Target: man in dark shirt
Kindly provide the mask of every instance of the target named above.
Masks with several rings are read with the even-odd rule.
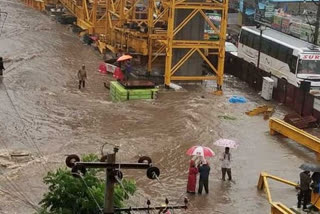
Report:
[[[199,178],[199,186],[198,193],[201,194],[202,194],[202,193],[203,185],[207,194],[208,194],[209,190],[208,188],[209,176],[210,170],[210,166],[209,166],[207,161],[203,161],[205,162],[199,167],[200,180]]]
[[[308,171],[304,171],[300,173],[300,191],[298,195],[298,208],[301,208],[301,204],[303,200],[303,208],[304,210],[307,209],[307,205],[310,201],[310,193],[311,195],[310,186],[311,180],[310,176],[310,172]]]

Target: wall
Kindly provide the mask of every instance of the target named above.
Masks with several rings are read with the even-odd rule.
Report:
[[[273,92],[273,99],[285,105],[289,108],[297,113],[302,116],[312,116],[316,118],[320,123],[320,96],[319,98],[309,93],[307,93],[301,89],[288,83],[287,81],[273,77],[277,79],[277,86]],[[227,59],[225,65],[225,72],[233,75],[248,83],[249,85],[257,91],[261,91],[262,87],[263,77],[267,76],[271,78],[271,74],[255,67],[254,65],[247,62],[242,59],[227,54]],[[319,105],[315,105],[316,109],[314,107],[314,103],[319,103]]]

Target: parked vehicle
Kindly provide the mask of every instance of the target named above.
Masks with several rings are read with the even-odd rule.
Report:
[[[257,66],[259,49],[260,49],[260,60],[259,67],[263,70],[270,72],[276,77],[286,79],[291,85],[300,86],[301,81],[307,81],[311,82],[311,89],[320,90],[320,47],[275,30],[268,28],[262,31],[262,35],[260,36],[260,30],[255,27],[244,26],[241,30],[238,46],[238,57],[242,58],[247,61]],[[260,44],[260,39],[262,37],[261,46]]]

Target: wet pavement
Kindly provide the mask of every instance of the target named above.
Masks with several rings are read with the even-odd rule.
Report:
[[[270,136],[268,132],[268,123],[261,116],[249,117],[243,112],[265,103],[256,92],[235,78],[227,76],[223,96],[214,96],[209,93],[212,89],[199,86],[188,86],[183,92],[161,91],[155,101],[133,101],[121,103],[112,103],[103,82],[112,78],[98,73],[97,68],[101,60],[100,54],[91,47],[85,45],[68,28],[57,23],[48,16],[26,7],[17,0],[1,0],[0,9],[9,13],[0,38],[0,56],[4,56],[6,69],[0,89],[0,146],[1,154],[11,151],[23,151],[33,155],[24,160],[8,159],[4,155],[0,155],[0,164],[7,163],[6,167],[1,167],[0,190],[7,191],[11,194],[0,192],[0,213],[35,213],[30,206],[22,202],[21,198],[27,198],[36,205],[47,188],[42,184],[42,178],[48,170],[64,165],[65,155],[74,153],[78,154],[95,153],[100,154],[100,146],[106,142],[120,146],[118,161],[136,162],[140,155],[148,155],[161,170],[160,182],[148,180],[145,175],[145,171],[124,171],[125,177],[136,178],[139,191],[128,203],[133,206],[143,206],[147,198],[152,198],[152,204],[161,204],[167,196],[172,204],[183,203],[183,197],[189,196],[191,209],[174,213],[223,213],[227,214],[254,213],[269,213],[270,209],[265,195],[256,189],[259,174],[262,170],[293,181],[298,181],[299,165],[306,161],[312,162],[316,159],[313,153],[285,138]],[[206,195],[186,195],[186,183],[189,157],[184,154],[189,147],[198,144],[209,146],[216,152],[217,156],[208,160],[212,169],[210,177],[210,193]],[[232,169],[235,182],[221,182],[219,158],[223,150],[211,144],[221,137],[235,139],[241,144],[236,150],[232,150],[233,158]],[[296,191],[290,187],[271,182],[273,199],[291,206],[295,205]],[[88,83],[86,89],[78,91],[76,73],[83,63],[88,67]],[[230,104],[227,99],[233,95],[244,95],[249,102],[243,104]],[[286,111],[285,108],[274,103],[276,107],[275,116],[282,118]],[[223,119],[224,115],[235,117],[235,120]],[[105,147],[105,152],[113,150],[111,145]]]

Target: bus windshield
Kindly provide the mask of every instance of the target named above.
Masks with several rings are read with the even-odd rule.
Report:
[[[298,77],[301,76],[301,78],[306,78],[304,77],[309,76],[320,75],[320,60],[301,60],[300,58],[298,66],[297,75]]]

